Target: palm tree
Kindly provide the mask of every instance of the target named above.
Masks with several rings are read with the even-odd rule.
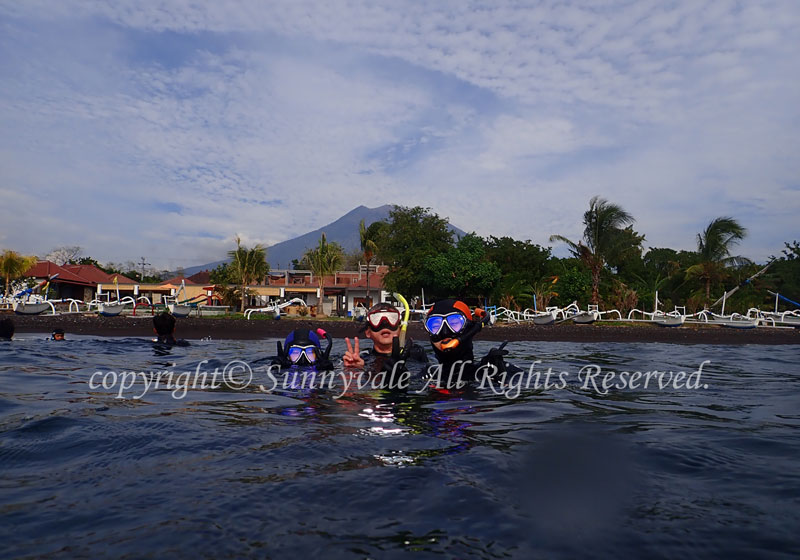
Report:
[[[718,217],[712,221],[704,231],[697,235],[698,248],[697,252],[700,257],[700,262],[688,268],[686,272],[687,280],[693,278],[701,280],[705,283],[705,297],[706,305],[710,302],[711,283],[721,281],[726,274],[726,268],[730,266],[739,266],[750,263],[749,259],[739,256],[730,256],[730,250],[745,237],[747,230],[731,217]]]
[[[601,272],[609,258],[622,252],[626,248],[619,245],[627,238],[629,242],[639,237],[624,236],[624,227],[634,222],[634,218],[619,206],[595,195],[590,201],[590,208],[584,213],[583,222],[585,226],[583,240],[576,243],[560,235],[550,235],[550,242],[560,241],[566,243],[575,257],[579,258],[590,269],[592,280],[592,303],[597,305],[599,301],[599,285]]]
[[[34,256],[24,256],[12,250],[4,250],[0,256],[0,272],[5,278],[5,296],[9,295],[10,282],[23,276],[25,272],[35,265],[38,259]]]
[[[320,293],[320,313],[324,299],[324,280],[325,276],[331,275],[338,271],[341,267],[343,262],[343,249],[337,242],[327,242],[326,234],[323,232],[317,246],[313,249],[308,249],[304,255],[303,259],[308,265],[313,274],[317,277]]]
[[[240,285],[242,298],[240,311],[244,313],[246,301],[246,287],[251,284],[263,280],[269,271],[269,266],[266,262],[266,250],[260,243],[249,249],[241,244],[241,239],[237,236],[235,240],[237,244],[237,248],[227,253],[232,260],[230,264],[236,282]]]
[[[365,225],[365,221],[362,219],[359,226],[360,246],[367,265],[366,282],[366,295],[368,304],[371,304],[370,289],[370,268],[371,262],[375,255],[378,249],[378,247],[373,237],[374,229],[368,228]]]

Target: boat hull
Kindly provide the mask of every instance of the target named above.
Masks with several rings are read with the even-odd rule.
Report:
[[[653,320],[658,325],[664,327],[678,327],[682,326],[685,322],[685,318],[683,315],[678,317],[665,317]]]
[[[542,315],[533,317],[533,323],[536,325],[543,326],[550,325],[555,323],[556,318],[554,313],[549,313]]]
[[[186,317],[190,314],[193,309],[193,307],[185,305],[175,304],[169,304],[168,308],[171,314],[176,317]]]
[[[44,312],[50,308],[50,304],[46,303],[13,302],[13,308],[14,312],[19,315],[37,315]]]
[[[572,317],[572,321],[576,324],[589,324],[594,322],[598,319],[598,315],[594,312],[582,312],[577,314]]]
[[[109,317],[114,316],[121,314],[125,307],[125,304],[98,304],[98,312],[100,315]]]
[[[719,324],[721,326],[726,328],[747,329],[753,329],[757,327],[759,320],[755,319],[756,320],[726,321],[715,321],[715,324]]]

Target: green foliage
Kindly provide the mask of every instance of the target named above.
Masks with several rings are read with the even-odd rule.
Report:
[[[800,245],[796,240],[791,243],[785,243],[785,249],[782,250],[783,256],[775,258],[772,266],[763,281],[767,289],[777,293],[794,301],[800,302]],[[761,304],[761,309],[774,309],[776,297],[765,292],[762,297]],[[794,304],[778,299],[778,311],[788,311],[798,309]]]
[[[86,256],[78,259],[76,264],[81,265],[91,265],[101,269],[103,268],[100,263],[93,258]]]
[[[599,303],[600,276],[607,262],[611,260],[620,261],[627,255],[635,254],[637,250],[641,254],[641,243],[644,238],[629,228],[622,229],[634,221],[633,217],[619,206],[595,195],[590,201],[590,207],[583,216],[584,230],[583,239],[576,243],[560,235],[551,235],[550,242],[559,241],[566,243],[575,257],[580,259],[591,272],[591,301],[595,304]]]
[[[516,240],[510,237],[498,237],[491,236],[485,240],[485,249],[487,258],[496,264],[504,276],[520,276],[531,282],[539,279],[547,274],[548,261],[551,257],[551,249],[534,244],[530,240],[522,241]]]
[[[449,251],[453,247],[452,233],[449,229],[447,220],[431,213],[429,208],[395,206],[391,212],[386,226],[375,226],[380,229],[376,239],[379,258],[389,265],[390,269],[383,282],[387,290],[407,294],[420,294],[421,290],[430,288],[421,272],[422,266],[426,259]]]
[[[333,275],[340,269],[344,261],[344,251],[340,244],[333,242],[328,242],[325,232],[322,234],[318,244],[315,248],[307,250],[303,258],[308,267],[317,278],[320,291],[320,299],[324,301],[324,280],[325,276]]]
[[[230,263],[222,263],[210,271],[210,282],[219,285],[227,285],[236,283],[236,279]]]
[[[475,234],[468,234],[459,240],[456,246],[444,252],[427,257],[423,263],[423,274],[426,280],[426,284],[433,298],[455,297],[460,299],[481,298],[488,296],[494,289],[501,275],[499,267],[486,259],[483,240]]]
[[[386,237],[385,226],[384,222],[375,222],[369,227],[365,227],[365,221],[362,219],[359,226],[359,231],[360,245],[367,268],[366,273],[366,291],[367,301],[371,303],[370,266],[373,259],[378,251],[378,240]]]
[[[521,241],[508,237],[498,237],[491,236],[485,240],[486,257],[497,265],[501,273],[501,280],[497,283],[492,299],[504,307],[517,310],[533,306],[534,292],[540,308],[543,294],[548,301],[549,288],[552,278],[549,269],[551,265],[551,249],[534,244],[529,240]]]
[[[36,256],[26,256],[11,250],[4,250],[0,255],[0,274],[5,280],[5,285],[4,292],[7,296],[11,294],[11,282],[21,278],[27,270],[36,264],[37,260]]]
[[[364,254],[359,250],[354,250],[349,252],[344,253],[343,258],[343,264],[342,266],[343,270],[358,270],[359,266],[363,261]]]
[[[249,249],[241,244],[241,239],[236,237],[237,248],[229,252],[229,255],[232,260],[230,266],[231,277],[235,283],[239,284],[242,295],[240,312],[244,312],[247,291],[245,290],[247,286],[264,280],[269,272],[269,266],[266,261],[266,250],[262,245],[258,244]]]
[[[704,231],[697,235],[699,262],[689,267],[686,271],[686,279],[690,281],[699,281],[704,287],[705,304],[711,303],[711,293],[712,287],[721,287],[722,283],[729,277],[729,267],[739,267],[750,262],[741,256],[730,256],[730,250],[741,240],[746,236],[746,230],[737,221],[729,217],[719,217],[712,221]]]
[[[578,261],[572,259],[570,260],[565,260],[564,264],[568,266],[563,273],[559,275],[555,288],[558,295],[555,299],[559,306],[564,307],[575,301],[579,303],[587,301],[591,293],[592,285],[592,281],[591,276],[587,270],[580,265]]]

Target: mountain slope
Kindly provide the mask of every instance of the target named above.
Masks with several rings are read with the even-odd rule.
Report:
[[[362,205],[355,208],[335,221],[315,230],[294,238],[267,247],[267,260],[271,269],[282,269],[291,268],[291,260],[300,259],[307,249],[312,248],[317,245],[322,232],[326,234],[328,241],[340,243],[347,253],[360,249],[359,224],[363,218],[367,227],[375,221],[388,219],[393,206],[388,204],[375,208],[368,208]],[[185,268],[184,272],[187,277],[199,271],[215,269],[218,265],[229,262],[229,258],[201,265]],[[465,232],[450,224],[451,229],[456,236],[463,236]]]

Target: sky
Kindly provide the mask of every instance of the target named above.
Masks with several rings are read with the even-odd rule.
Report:
[[[389,204],[428,207],[463,230],[548,244],[550,234],[580,239],[582,214],[595,194],[621,206],[636,218],[635,229],[646,236],[644,246],[695,250],[697,234],[718,216],[734,216],[750,232],[735,252],[760,262],[781,252],[785,242],[800,239],[800,8],[798,0],[420,1],[140,1],[0,0],[0,247],[42,256],[57,246],[78,245],[102,263],[145,259],[158,268],[190,267],[223,258],[238,234],[246,244],[279,242],[321,227],[356,207]]]

